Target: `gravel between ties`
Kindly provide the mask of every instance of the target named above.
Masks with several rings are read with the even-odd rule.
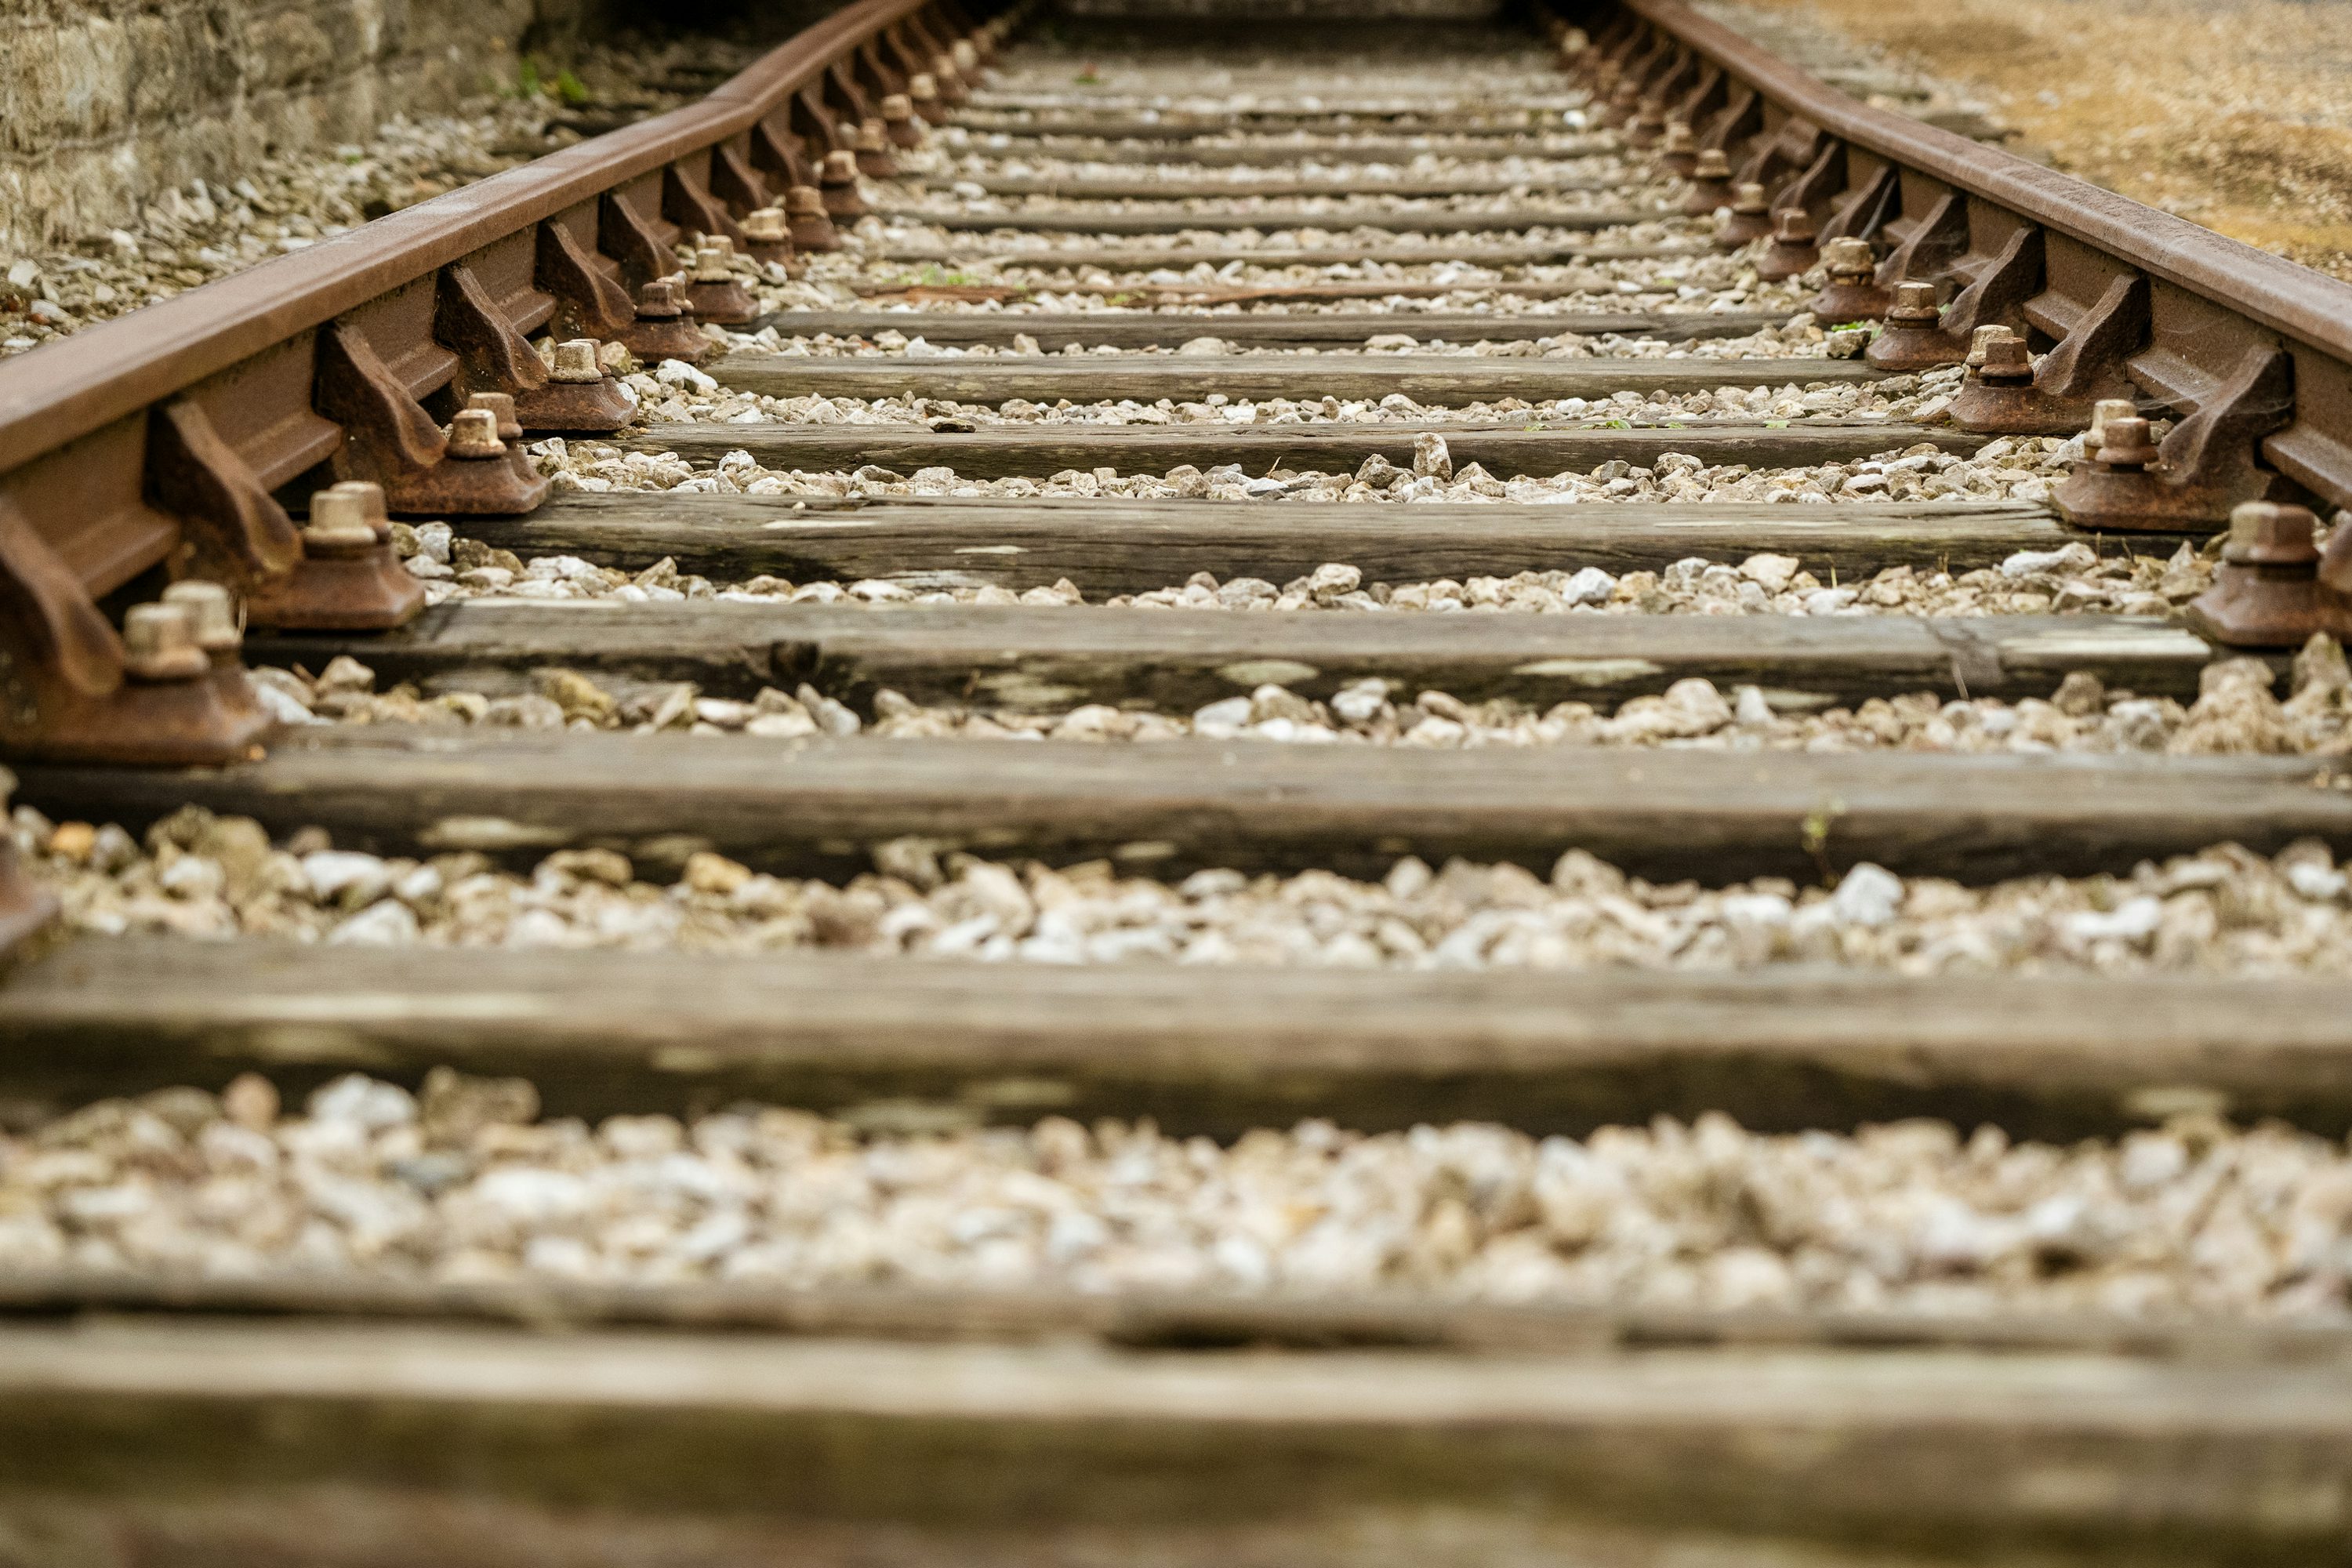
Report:
[[[267,1080],[248,1074],[216,1095],[184,1088],[96,1103],[18,1138],[0,1134],[0,1269],[447,1281],[739,1282],[790,1289],[877,1283],[963,1290],[1201,1291],[1304,1298],[1401,1293],[1486,1301],[1635,1308],[1896,1310],[1953,1314],[2092,1310],[2155,1321],[2236,1316],[2340,1322],[2352,1268],[2352,1160],[2339,1143],[2272,1125],[2243,1131],[2206,1117],[2063,1148],[1920,1120],[1832,1134],[1754,1135],[1720,1114],[1541,1139],[1477,1122],[1363,1136],[1318,1121],[1247,1134],[1229,1146],[1113,1121],[913,1133],[750,1105],[685,1122],[663,1115],[545,1120],[529,1081],[467,1078],[440,1068],[420,1093],[354,1074],[324,1086],[293,1114]]]
[[[1378,882],[1315,870],[1284,877],[1212,868],[1174,882],[1119,874],[1106,861],[1063,867],[940,853],[917,838],[874,846],[875,870],[842,883],[761,874],[708,850],[691,856],[673,882],[648,881],[628,858],[609,849],[558,850],[523,877],[467,851],[417,861],[336,849],[325,831],[310,827],[276,845],[257,823],[189,806],[151,827],[143,845],[115,825],[55,824],[19,806],[13,832],[37,879],[57,889],[69,931],[418,946],[618,948],[744,952],[818,948],[940,960],[1038,963],[1160,963],[1443,970],[1637,968],[1717,971],[1822,963],[1909,973],[2042,971],[2352,973],[2352,906],[2346,876],[2322,844],[2302,841],[2268,858],[2228,844],[2117,876],[2024,878],[1980,888],[1857,865],[1828,889],[1767,877],[1718,889],[1630,878],[1580,848],[1563,853],[1546,879],[1517,865],[1401,860]]]

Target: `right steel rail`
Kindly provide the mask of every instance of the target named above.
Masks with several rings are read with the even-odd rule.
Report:
[[[1834,275],[1850,260],[1843,317],[1886,322],[1869,356],[1890,370],[1970,363],[1953,420],[1982,433],[2090,433],[2087,457],[2053,499],[2071,522],[2084,528],[2209,532],[2235,519],[2224,594],[2206,627],[2231,641],[2275,644],[2352,628],[2352,531],[2320,562],[2305,503],[2352,508],[2352,286],[1990,145],[1857,101],[1675,0],[1611,0],[1551,21],[1566,66],[1594,88],[1602,122],[1630,126],[1636,142],[1661,144],[1699,181],[1693,205],[1761,199],[1820,248]],[[2158,445],[2139,415],[2177,420]]]

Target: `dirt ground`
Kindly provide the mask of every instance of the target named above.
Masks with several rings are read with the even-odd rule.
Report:
[[[1853,42],[1965,89],[2063,169],[2249,243],[2352,280],[2352,0],[1743,0],[1750,9],[1825,26]]]

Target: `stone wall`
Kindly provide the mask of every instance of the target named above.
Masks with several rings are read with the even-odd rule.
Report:
[[[256,157],[353,140],[397,112],[436,110],[513,77],[516,47],[533,30],[572,31],[591,0],[0,0],[0,250],[36,248],[120,224],[140,203],[192,179],[233,180]]]

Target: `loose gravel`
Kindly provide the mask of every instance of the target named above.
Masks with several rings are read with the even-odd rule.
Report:
[[[556,666],[535,669],[514,689],[485,692],[458,681],[377,691],[374,671],[343,655],[318,673],[263,667],[253,673],[265,700],[283,722],[448,725],[751,735],[779,741],[821,734],[1148,742],[1188,738],[1471,749],[1490,746],[1628,745],[1739,751],[2127,753],[2336,756],[2352,752],[2352,683],[2339,646],[2317,635],[2294,663],[2294,692],[2281,703],[2271,668],[2262,659],[2230,659],[2206,668],[2194,703],[2108,689],[2090,671],[2071,672],[2049,700],[1945,699],[1927,691],[1870,699],[1854,708],[1822,706],[1808,697],[1741,685],[1727,693],[1700,677],[1607,710],[1574,700],[1539,708],[1508,698],[1469,703],[1442,690],[1374,677],[1354,681],[1322,701],[1271,683],[1183,714],[1093,704],[1050,711],[919,704],[885,688],[864,715],[804,684],[792,694],[769,687],[749,700],[704,695],[694,683],[604,679]]]
[[[0,1270],[446,1281],[756,1282],[786,1290],[862,1284],[976,1290],[1202,1291],[1302,1298],[1399,1291],[1457,1300],[1622,1308],[1900,1310],[1955,1314],[2087,1310],[2152,1321],[2234,1318],[2342,1321],[2352,1271],[2352,1160],[2342,1143],[2271,1125],[2244,1131],[2202,1117],[2065,1148],[1919,1120],[1836,1134],[1755,1135],[1719,1114],[1538,1140],[1497,1125],[1467,1123],[1366,1136],[1316,1121],[1220,1143],[1162,1136],[1152,1124],[1046,1119],[1030,1127],[895,1134],[795,1110],[747,1106],[683,1122],[664,1115],[543,1120],[530,1082],[467,1078],[442,1068],[416,1093],[355,1074],[327,1084],[294,1112],[268,1080],[248,1074],[217,1095],[187,1087],[96,1103],[0,1145]]]
[[[674,883],[646,881],[626,856],[605,849],[556,851],[522,877],[468,851],[418,861],[338,849],[315,827],[274,845],[258,824],[188,806],[152,826],[142,843],[114,825],[55,823],[19,806],[12,828],[35,877],[59,893],[68,929],[97,935],[152,932],[215,939],[242,935],[397,946],[603,947],[746,952],[811,948],[986,962],[1100,963],[1125,961],[1441,970],[1628,968],[1724,971],[1822,962],[1899,973],[2352,973],[2352,905],[2346,876],[2322,844],[2302,841],[2268,859],[2230,844],[2137,868],[2128,877],[2031,877],[1979,888],[1860,865],[1827,889],[1766,878],[1717,889],[1633,879],[1580,849],[1564,852],[1547,880],[1517,866],[1402,859],[1378,883],[1316,870],[1286,877],[1208,868],[1175,883],[1118,874],[1106,862],[1063,868],[947,855],[912,838],[874,847],[876,870],[842,884],[761,874],[711,852],[694,854]]]

